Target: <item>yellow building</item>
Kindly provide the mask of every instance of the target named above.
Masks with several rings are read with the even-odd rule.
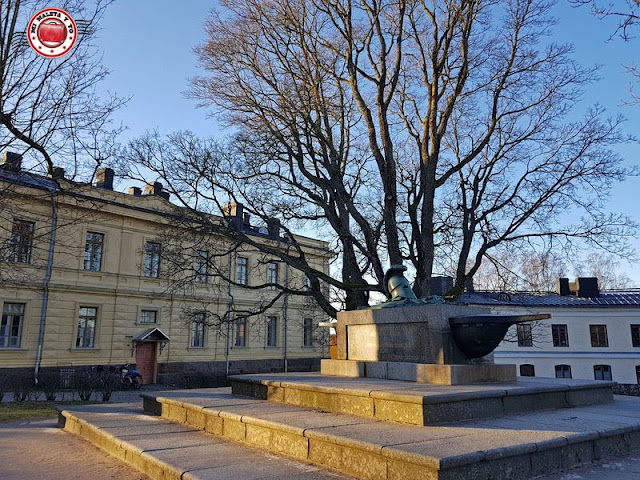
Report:
[[[83,366],[136,364],[146,382],[172,381],[189,371],[216,378],[229,373],[283,370],[286,358],[289,370],[315,369],[328,350],[325,334],[315,326],[326,317],[310,298],[283,294],[277,287],[260,284],[283,284],[293,289],[305,289],[307,277],[284,263],[248,247],[235,248],[229,241],[211,234],[198,234],[171,221],[181,216],[181,210],[171,203],[159,182],[124,193],[113,191],[113,172],[107,168],[98,173],[96,185],[77,184],[64,179],[64,172],[59,168],[51,179],[20,170],[20,156],[5,153],[0,168],[0,305],[3,313],[0,328],[0,368],[57,369]],[[228,218],[207,217],[239,224],[244,233],[275,248],[286,249],[290,241],[281,235],[277,221],[261,227],[252,225],[240,205],[230,205]],[[296,237],[310,263],[326,273],[331,255],[325,242],[303,237]],[[265,311],[250,317],[259,306]]]

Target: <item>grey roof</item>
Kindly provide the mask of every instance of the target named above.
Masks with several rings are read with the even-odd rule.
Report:
[[[31,187],[52,192],[60,190],[57,182],[47,177],[22,170],[17,172],[4,168],[0,168],[0,180],[15,184]]]
[[[562,296],[556,293],[498,292],[465,292],[457,299],[457,303],[469,305],[498,306],[534,306],[578,308],[587,307],[640,307],[640,289],[623,291],[602,291],[599,296],[586,298],[574,296]]]
[[[135,337],[133,338],[133,342],[157,342],[170,341],[170,339],[163,331],[156,327],[155,328],[151,328],[140,333]]]

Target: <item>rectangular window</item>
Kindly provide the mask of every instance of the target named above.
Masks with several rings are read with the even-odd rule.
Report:
[[[91,307],[80,307],[76,343],[76,348],[94,348],[95,344],[95,339],[97,316],[97,308]]]
[[[268,289],[271,290],[276,290],[276,285],[278,282],[278,264],[274,263],[269,263],[268,266],[268,283],[273,285],[269,285]]]
[[[640,347],[640,325],[631,325],[631,332],[632,346],[635,347]]]
[[[24,319],[25,304],[19,303],[4,303],[3,308],[0,326],[0,348],[19,348],[21,343],[21,331]]]
[[[303,321],[303,347],[311,347],[313,343],[313,318],[305,318]]]
[[[208,279],[209,252],[204,250],[197,250],[195,258],[195,263],[194,267],[195,273],[194,281],[197,283],[207,283]]]
[[[99,233],[91,232],[87,232],[86,237],[84,260],[84,270],[95,271],[100,271],[102,259],[104,239],[104,235]]]
[[[519,347],[528,347],[532,346],[532,333],[530,324],[517,324],[517,338]]]
[[[572,378],[571,369],[572,368],[568,365],[556,365],[555,368],[555,374],[556,378]]]
[[[235,337],[234,346],[239,347],[246,347],[246,318],[242,317],[235,320]]]
[[[522,364],[519,369],[520,371],[520,376],[525,377],[534,377],[535,375],[535,369],[534,365],[530,364]]]
[[[552,334],[553,344],[554,347],[569,347],[568,336],[568,330],[567,325],[563,324],[551,325],[552,330]]]
[[[276,316],[269,316],[267,320],[267,347],[277,347],[277,321],[278,320]]]
[[[153,324],[157,323],[157,312],[153,310],[142,310],[141,312],[140,323],[145,324]]]
[[[243,257],[237,257],[236,262],[236,283],[243,285],[247,285],[248,260],[247,258]]]
[[[607,330],[606,325],[590,325],[591,347],[608,347],[608,343]]]
[[[636,366],[636,371],[637,383],[640,384],[640,366]]]
[[[612,381],[612,376],[611,367],[608,365],[594,365],[594,376],[595,380],[605,380]]]
[[[305,275],[304,282],[304,288],[307,290],[311,290],[312,286],[310,278]]]
[[[144,275],[148,277],[159,278],[160,264],[161,244],[154,242],[148,242],[145,244],[144,259]]]
[[[205,313],[200,313],[193,316],[191,326],[191,339],[190,346],[196,348],[204,348],[204,337],[205,317]]]
[[[11,235],[9,243],[8,261],[16,263],[31,263],[32,248],[34,233],[34,222],[25,221],[14,219]]]

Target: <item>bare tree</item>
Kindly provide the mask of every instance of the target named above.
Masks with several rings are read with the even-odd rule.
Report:
[[[607,120],[597,107],[580,117],[571,110],[579,98],[581,87],[594,79],[594,71],[581,68],[571,59],[571,46],[552,43],[547,2],[539,0],[436,2],[314,0],[270,2],[229,0],[207,22],[207,41],[196,51],[207,74],[193,80],[192,96],[236,130],[226,156],[211,156],[205,148],[200,158],[186,162],[168,155],[161,162],[140,159],[142,165],[166,181],[183,206],[220,214],[227,200],[242,200],[260,219],[278,218],[285,228],[304,228],[330,241],[338,256],[333,275],[319,275],[295,258],[281,258],[335,289],[350,309],[368,305],[368,291],[381,292],[384,264],[408,262],[415,275],[414,288],[419,295],[429,294],[432,270],[453,268],[458,287],[474,276],[482,260],[502,245],[553,238],[597,242],[612,249],[627,238],[633,226],[626,217],[606,215],[603,202],[611,186],[630,173],[609,147],[624,140],[618,119]],[[142,138],[160,151],[183,141]],[[573,212],[584,212],[584,220],[566,227],[561,218]]]
[[[598,285],[600,289],[624,289],[631,287],[631,279],[625,274],[620,271],[620,262],[613,256],[594,252],[590,252],[576,267],[576,275],[581,276],[592,276],[598,278]]]
[[[125,103],[123,99],[100,91],[99,84],[108,74],[99,51],[93,43],[99,20],[112,0],[66,0],[56,5],[66,10],[78,20],[78,39],[72,52],[58,59],[49,59],[41,56],[31,49],[26,39],[25,30],[30,17],[43,5],[35,0],[8,0],[0,3],[0,106],[0,150],[16,150],[31,160],[30,167],[36,171],[51,174],[54,166],[66,167],[68,176],[77,179],[93,172],[93,163],[101,156],[89,142],[99,132],[98,136],[113,136],[114,127],[109,124],[110,114]]]

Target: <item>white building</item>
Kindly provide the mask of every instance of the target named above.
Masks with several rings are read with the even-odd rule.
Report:
[[[526,293],[476,292],[463,294],[459,301],[466,304],[490,307],[493,312],[505,314],[550,313],[550,319],[529,324],[514,325],[494,353],[496,363],[517,364],[519,376],[530,376],[612,380],[622,384],[640,384],[640,289],[625,291],[597,291],[597,279],[580,279],[570,284],[567,279],[559,279],[557,293],[540,294]]]

